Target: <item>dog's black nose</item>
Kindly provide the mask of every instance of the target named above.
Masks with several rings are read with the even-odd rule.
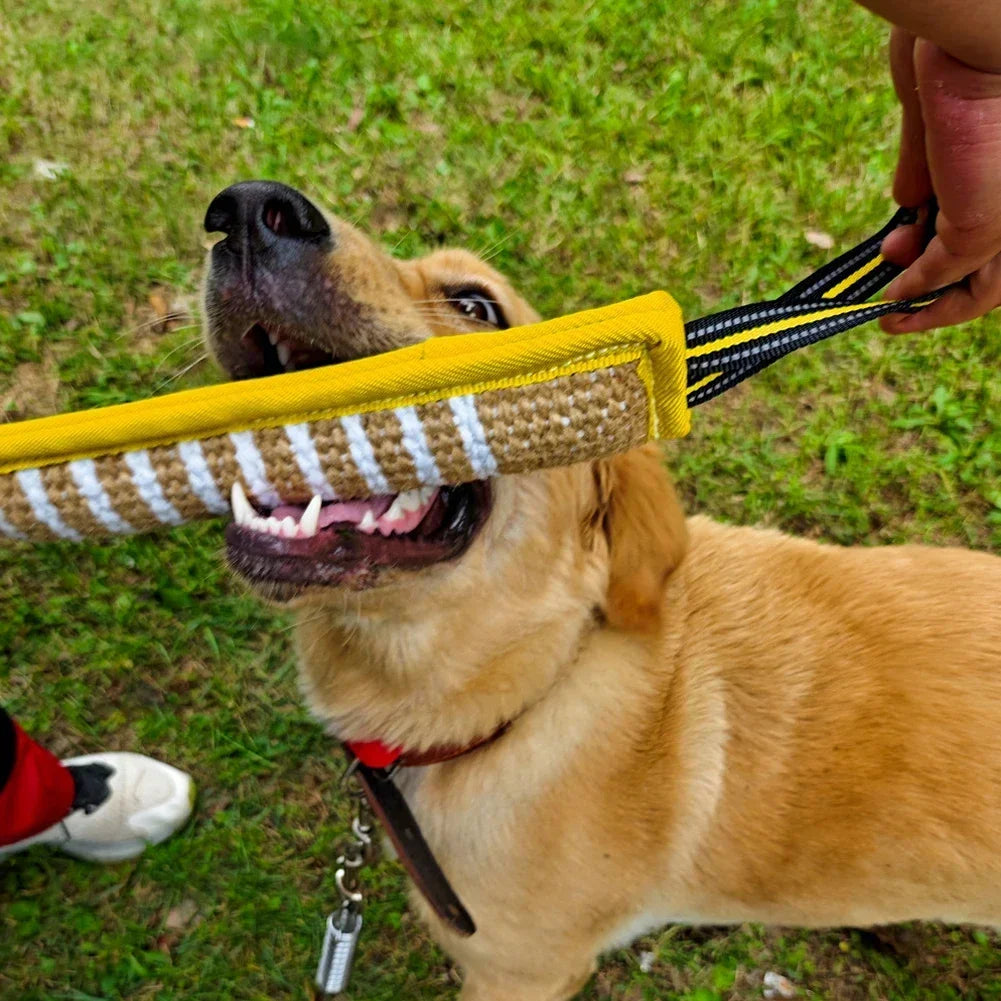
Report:
[[[206,232],[224,232],[228,237],[247,238],[254,244],[267,247],[286,240],[313,242],[321,242],[330,238],[330,228],[320,211],[307,199],[295,189],[281,183],[268,181],[247,181],[235,184],[220,192],[209,205],[204,222]]]

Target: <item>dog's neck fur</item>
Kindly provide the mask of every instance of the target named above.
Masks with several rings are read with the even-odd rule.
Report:
[[[361,595],[341,594],[332,602],[301,610],[296,630],[303,688],[315,713],[342,739],[374,740],[416,751],[439,744],[467,744],[486,736],[539,701],[571,666],[598,623],[608,581],[607,555],[601,544],[582,550],[579,537],[582,513],[555,509],[545,525],[522,523],[517,512],[502,510],[497,518],[460,564],[421,575],[419,587],[404,581]],[[494,544],[501,536],[528,535],[541,557],[530,568],[506,560],[511,547]],[[489,615],[471,617],[468,612],[485,580],[493,581]]]

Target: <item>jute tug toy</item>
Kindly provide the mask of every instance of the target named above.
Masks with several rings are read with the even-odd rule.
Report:
[[[298,519],[275,520],[267,529],[293,538],[314,534],[322,502],[391,494],[576,463],[622,452],[649,440],[682,437],[690,430],[690,411],[792,351],[891,312],[916,312],[938,297],[941,291],[918,300],[865,302],[901,270],[880,257],[880,242],[894,228],[917,221],[913,210],[899,210],[884,228],[777,299],[738,307],[683,324],[680,308],[665,291],[508,331],[459,335],[328,367],[203,388],[129,404],[0,426],[0,535],[10,541],[80,540],[136,533],[224,514],[246,497],[266,508],[299,502],[307,507]]]

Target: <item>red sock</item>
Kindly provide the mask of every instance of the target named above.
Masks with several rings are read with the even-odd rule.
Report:
[[[14,721],[13,725],[15,743],[13,767],[6,782],[0,790],[0,846],[7,845],[39,833],[66,817],[70,813],[75,794],[75,785],[71,774],[56,757],[35,742]]]

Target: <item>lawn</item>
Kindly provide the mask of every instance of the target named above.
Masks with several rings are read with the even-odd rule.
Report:
[[[847,0],[751,0],[456,3],[184,0],[0,0],[0,402],[8,418],[130,400],[218,379],[198,341],[198,288],[206,240],[200,222],[212,194],[239,178],[272,177],[293,184],[406,255],[453,243],[486,253],[547,317],[666,287],[690,316],[776,293],[886,221],[897,119],[883,56],[884,27]],[[41,849],[0,865],[0,999],[26,1001],[308,998],[325,913],[334,901],[331,862],[347,818],[337,787],[340,757],[299,705],[287,618],[258,606],[224,571],[217,523],[98,547],[39,547],[0,554],[0,699],[59,754],[118,747],[159,755],[194,773],[201,793],[191,827],[134,864],[99,869]],[[696,413],[694,434],[668,451],[688,507],[733,522],[762,523],[838,543],[952,542],[1001,552],[1001,322],[996,317],[948,331],[891,340],[872,325],[796,355]],[[760,999],[766,970],[789,975],[801,996],[836,1000],[1001,998],[1001,941],[978,931],[927,926],[810,934],[752,927],[666,931],[608,957],[584,998]],[[373,893],[350,997],[363,1000],[454,998],[457,976],[408,913],[399,868],[384,861],[370,878]]]

